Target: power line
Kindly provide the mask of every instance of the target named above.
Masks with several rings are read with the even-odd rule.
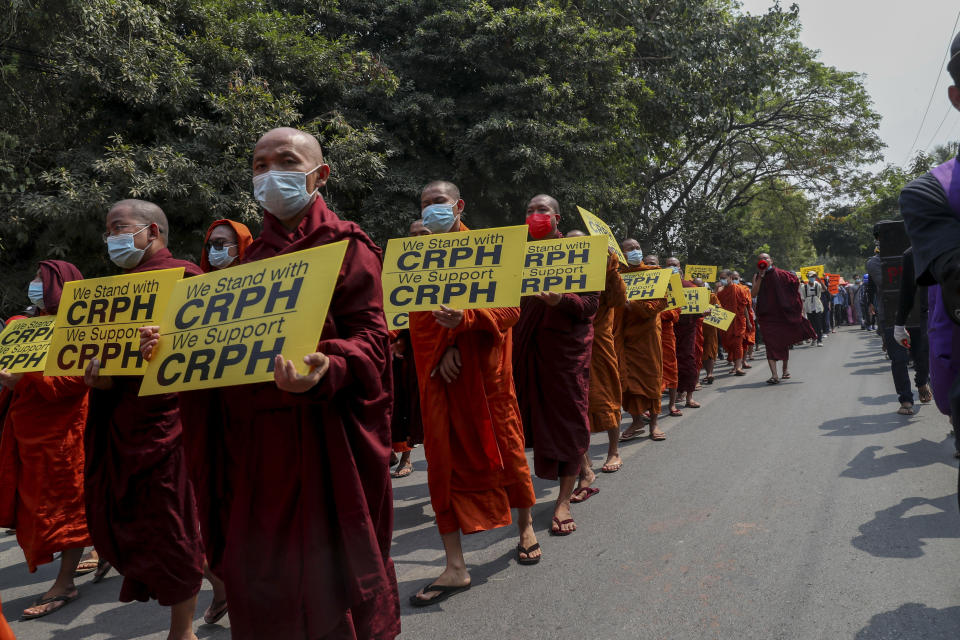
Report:
[[[948,107],[947,111],[932,135],[930,140],[924,148],[925,150],[929,150],[935,139],[940,130],[954,108],[951,103]]]
[[[943,60],[938,67],[933,87],[921,122],[914,140],[902,165],[906,165],[909,160],[910,155],[915,147],[923,128],[931,105],[937,89],[944,66],[949,54],[950,48],[949,45],[945,50]],[[960,24],[960,11],[958,11],[954,25],[950,33],[951,38],[956,33],[957,25]]]

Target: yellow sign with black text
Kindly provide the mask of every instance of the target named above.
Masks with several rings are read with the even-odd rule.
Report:
[[[710,307],[710,291],[705,287],[688,287],[683,289],[683,293],[685,297],[685,301],[681,309],[681,314],[702,314],[707,312]]]
[[[460,310],[519,306],[526,240],[528,229],[526,225],[393,239],[388,242],[384,262],[382,279],[385,313],[392,314],[436,310],[442,305]]]
[[[819,279],[823,281],[824,275],[824,265],[816,265],[802,268],[800,272],[801,275],[799,279],[804,282],[807,278],[807,274],[811,271],[815,271]]]
[[[302,375],[309,371],[302,357],[315,352],[349,240],[345,240],[217,271],[177,282],[160,324],[161,339],[150,361],[140,389],[140,396],[268,381],[274,378],[274,359],[278,354],[291,361]]]
[[[639,271],[620,273],[626,288],[626,301],[650,300],[666,298],[672,275],[676,275],[669,269],[653,269]]]
[[[393,331],[398,331],[410,328],[409,327],[409,314],[405,312],[400,313],[385,313],[387,322],[388,330]]]
[[[670,310],[682,307],[685,303],[683,291],[682,279],[678,273],[671,273],[669,284],[666,295],[667,305],[664,310]]]
[[[600,218],[583,208],[578,206],[579,211],[589,234],[592,236],[602,236],[606,237],[609,248],[614,251],[621,263],[625,265],[628,264],[627,260],[620,247],[619,242],[608,225]]]
[[[727,330],[735,318],[737,314],[724,309],[718,305],[713,305],[708,309],[708,313],[704,318],[703,322],[716,328],[723,331]]]
[[[25,318],[13,321],[0,332],[0,370],[5,370],[14,374],[40,371],[44,369],[48,351],[53,332],[55,316],[42,316],[33,318]]]
[[[100,361],[100,375],[140,375],[147,369],[139,350],[139,327],[158,323],[174,286],[183,276],[183,267],[68,282],[64,285],[53,331],[49,353],[44,372],[46,376],[83,375],[85,368],[92,359]]]
[[[692,281],[696,278],[702,279],[704,283],[714,282],[716,279],[718,268],[717,266],[699,265],[687,265],[685,271],[685,279]]]
[[[608,256],[606,239],[598,235],[527,242],[526,247],[521,295],[531,295],[543,292],[566,293],[601,291],[605,288],[606,267]]]

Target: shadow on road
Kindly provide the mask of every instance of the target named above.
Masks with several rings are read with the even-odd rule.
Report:
[[[868,415],[857,415],[829,420],[820,425],[820,429],[827,432],[825,436],[854,436],[886,433],[907,425],[911,421],[911,416],[903,416],[891,411],[880,414]]]
[[[868,625],[857,633],[854,640],[885,640],[893,638],[921,638],[925,640],[956,640],[960,627],[960,607],[955,606],[942,609],[937,609],[918,603],[907,603],[892,611],[883,612],[872,617]]]
[[[925,539],[947,539],[960,537],[960,520],[956,493],[938,498],[930,499],[919,497],[904,498],[900,503],[889,508],[876,512],[875,518],[859,527],[860,535],[850,541],[854,547],[878,557],[891,558],[918,558],[924,555]],[[925,507],[928,512],[907,517],[907,512],[919,507]],[[894,634],[885,637],[895,638],[902,637],[926,638],[922,634],[901,636]],[[957,629],[954,629],[953,639],[957,637]]]
[[[848,468],[841,473],[842,477],[865,479],[877,478],[895,473],[903,469],[923,467],[932,464],[941,463],[953,467],[952,447],[949,446],[951,438],[949,437],[938,443],[924,438],[916,442],[896,446],[902,452],[877,457],[877,452],[883,450],[881,446],[867,446],[848,464]]]
[[[876,405],[874,406],[895,404],[897,401],[897,397],[896,393],[889,394],[878,396],[862,396],[858,398],[858,402],[867,405]]]
[[[872,363],[860,363],[867,366],[869,368],[863,368],[852,371],[849,372],[849,375],[864,375],[869,376],[881,374],[885,372],[889,373],[890,369],[889,365],[879,366],[872,366]]]

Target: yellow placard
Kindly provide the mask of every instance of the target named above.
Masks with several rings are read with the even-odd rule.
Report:
[[[708,309],[708,313],[704,318],[704,323],[715,327],[720,330],[725,331],[727,330],[735,318],[736,314],[725,309],[718,305],[713,305]]]
[[[24,373],[38,371],[43,371],[54,327],[55,316],[41,316],[33,318],[24,318],[13,321],[0,332],[0,369],[5,369],[10,373]]]
[[[100,375],[137,375],[146,371],[146,364],[139,352],[139,327],[158,323],[175,285],[183,277],[183,267],[101,278],[72,281],[64,284],[44,373],[48,376],[82,375],[88,363],[95,358],[100,361]]]
[[[302,357],[315,352],[348,243],[344,240],[182,280],[174,288],[159,325],[161,339],[144,375],[140,396],[268,381],[274,380],[274,359],[279,354],[292,361],[301,374],[309,371]]]
[[[606,268],[608,257],[606,238],[598,236],[578,237],[527,242],[524,258],[524,269],[520,295],[531,295],[543,292],[567,293],[601,291],[605,288]]]
[[[654,269],[631,272],[620,273],[626,287],[626,301],[662,299],[666,297],[671,278],[674,274],[671,269]]]
[[[669,285],[666,293],[667,305],[664,310],[670,310],[682,307],[684,304],[684,298],[682,280],[679,274],[673,272],[670,277]]]
[[[692,281],[696,278],[701,278],[704,283],[714,282],[716,279],[718,268],[717,266],[697,265],[691,265],[687,264],[685,271],[685,279]]]
[[[440,309],[440,304],[460,310],[519,306],[526,240],[528,227],[521,225],[472,231],[392,239],[388,242],[384,262],[382,279],[385,312],[389,314]]]
[[[608,247],[613,250],[622,264],[628,264],[627,260],[620,247],[619,242],[607,224],[601,219],[583,208],[578,206],[579,211],[590,236],[606,236]]]
[[[810,266],[802,268],[800,272],[803,275],[798,277],[801,281],[805,281],[809,271],[816,271],[817,277],[822,281],[824,277],[824,265],[817,265],[815,266]]]
[[[395,331],[403,330],[409,328],[409,314],[405,312],[401,313],[389,313],[385,314],[389,331]]]
[[[706,313],[710,307],[710,291],[705,287],[688,287],[683,289],[685,301],[681,309],[681,314],[699,314]]]

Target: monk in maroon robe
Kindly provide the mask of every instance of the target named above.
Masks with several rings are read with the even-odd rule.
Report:
[[[695,347],[698,316],[693,314],[681,314],[679,321],[675,324],[676,344],[676,351],[678,371],[678,380],[677,389],[678,395],[686,399],[685,406],[691,408],[699,408],[700,404],[693,400],[693,394],[696,389],[699,375],[699,369],[696,362]],[[666,262],[667,267],[672,269],[677,273],[682,273],[679,260],[675,257],[669,257]],[[694,282],[682,280],[683,288],[690,288],[695,287]]]
[[[782,361],[782,379],[790,378],[788,367],[789,350],[793,345],[808,339],[814,339],[816,335],[810,323],[802,314],[802,301],[799,291],[799,280],[793,272],[782,270],[774,266],[773,260],[768,254],[764,253],[758,256],[758,272],[754,275],[752,293],[757,299],[757,319],[763,336],[771,377],[766,381],[770,384],[777,384],[780,379],[777,374],[776,361]]]
[[[192,621],[202,575],[202,547],[194,497],[181,440],[179,401],[176,393],[138,397],[141,376],[99,376],[99,362],[94,358],[86,369],[85,380],[91,389],[85,437],[85,502],[89,533],[103,563],[100,576],[113,565],[124,577],[119,599],[124,602],[156,598],[161,605],[172,607],[169,640],[193,640]],[[174,259],[166,246],[169,229],[165,214],[156,204],[138,200],[126,200],[116,203],[106,216],[107,235],[117,238],[129,234],[133,235],[133,250],[115,251],[121,243],[108,242],[111,259],[128,274],[183,267],[186,276],[201,274],[200,268],[190,262]]]
[[[583,502],[598,491],[592,484],[596,477],[589,464],[582,464],[590,442],[588,402],[590,363],[594,330],[593,319],[598,309],[599,293],[566,293],[543,292],[522,298],[520,318],[513,331],[513,364],[517,398],[524,427],[533,434],[534,472],[540,478],[560,481],[560,489],[554,512],[551,534],[566,535],[577,529],[570,511],[571,493],[575,502]],[[527,204],[527,220],[530,237],[534,240],[563,238],[557,227],[559,206],[555,199],[546,195],[537,195]],[[581,484],[573,494],[574,484],[579,475]]]
[[[303,357],[312,370],[304,376],[279,354],[274,361],[274,382],[225,387],[208,394],[184,393],[212,407],[204,418],[204,411],[188,411],[186,429],[204,433],[206,480],[197,489],[209,565],[226,582],[233,640],[276,638],[288,640],[394,639],[400,632],[399,603],[395,573],[389,554],[392,530],[392,493],[388,463],[391,451],[390,419],[392,392],[387,325],[382,308],[381,251],[356,224],[339,219],[318,193],[331,172],[313,135],[284,127],[266,133],[255,145],[253,163],[256,196],[265,209],[262,232],[246,251],[243,261],[247,263],[348,239],[349,243],[326,318],[316,320],[321,330],[317,352]],[[297,197],[274,187],[291,172],[304,173]],[[156,328],[146,328],[140,346],[151,355],[159,337]]]

